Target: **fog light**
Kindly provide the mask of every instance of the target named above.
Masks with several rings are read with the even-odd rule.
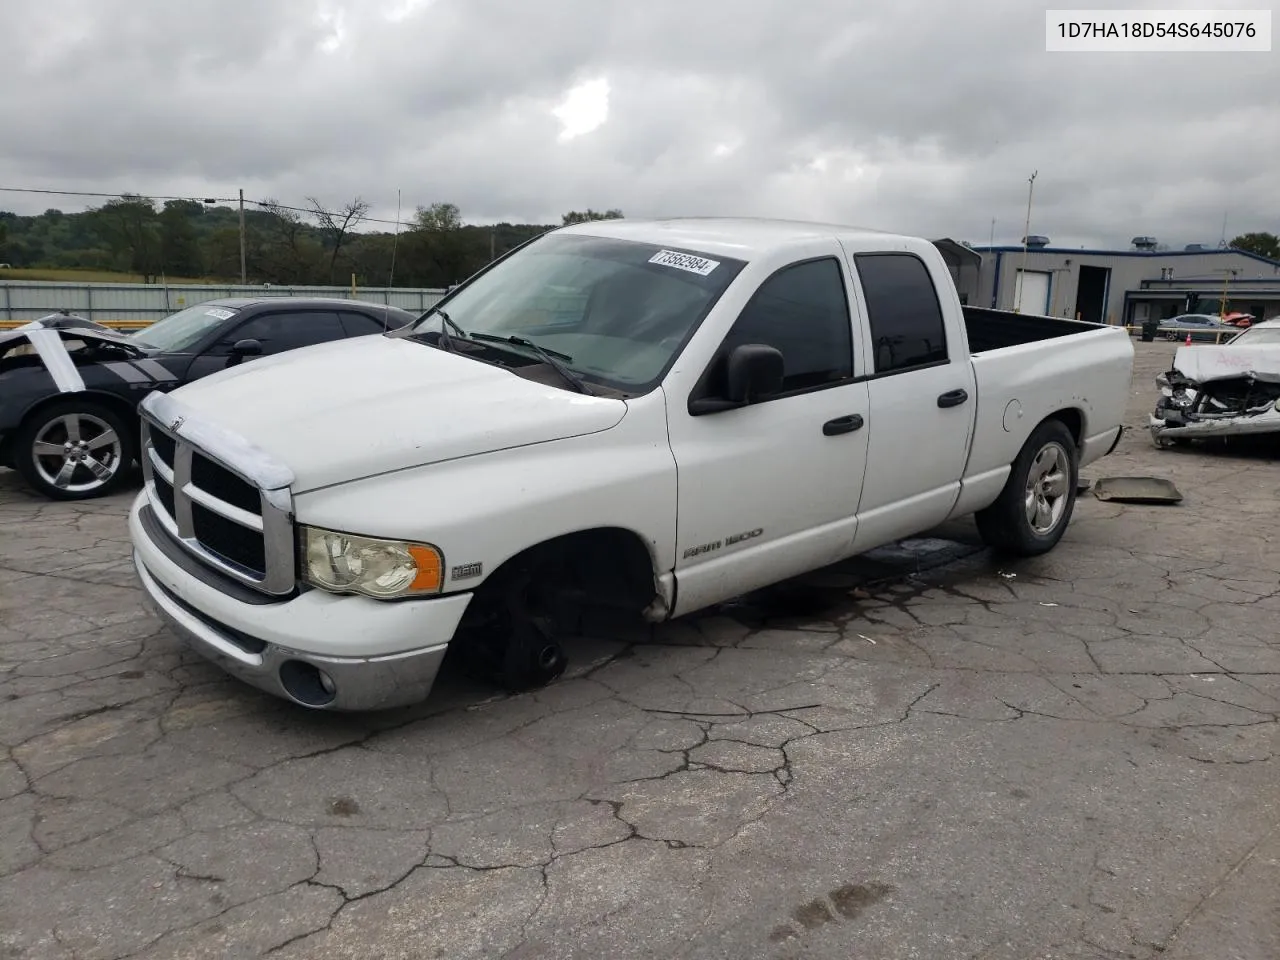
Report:
[[[280,682],[285,691],[292,699],[301,704],[312,707],[323,707],[333,702],[336,697],[336,683],[326,672],[311,664],[298,660],[288,660],[281,664],[279,671]]]

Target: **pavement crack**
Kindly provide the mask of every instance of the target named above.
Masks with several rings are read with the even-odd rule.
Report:
[[[750,719],[758,716],[775,715],[785,716],[791,711],[817,709],[823,707],[821,703],[808,704],[759,710],[750,710],[745,708],[737,712],[711,712],[705,711],[671,710],[657,708],[639,707],[647,713],[674,716],[689,719],[709,717],[719,719]]]

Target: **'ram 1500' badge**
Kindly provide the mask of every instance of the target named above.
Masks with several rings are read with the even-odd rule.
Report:
[[[720,549],[725,546],[731,546],[735,544],[759,537],[763,532],[762,527],[736,534],[719,540],[694,547],[687,548],[684,552],[682,558],[686,559],[704,554]]]
[[[453,567],[451,573],[452,580],[459,580],[473,578],[479,576],[482,571],[482,563],[476,562]]]

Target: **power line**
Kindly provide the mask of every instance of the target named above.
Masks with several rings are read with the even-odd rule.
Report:
[[[183,200],[206,203],[227,202],[235,202],[235,198],[205,198],[177,196],[146,195],[123,192],[113,193],[26,188],[0,187],[1,192],[36,194],[83,197],[119,198],[134,197],[141,199],[158,200]]]
[[[240,202],[240,198],[157,195],[123,192],[118,193],[5,187],[0,186],[0,192],[96,198],[121,199],[133,198],[156,201],[186,201],[206,204],[223,203],[235,204]],[[245,198],[244,202],[267,210],[276,209],[300,213],[316,217],[345,217],[346,213],[342,212],[292,206],[267,200],[254,200]],[[414,226],[413,221],[390,220],[364,216],[357,221],[398,226]]]

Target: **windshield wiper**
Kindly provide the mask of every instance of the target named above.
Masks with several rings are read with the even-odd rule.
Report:
[[[459,353],[448,328],[452,328],[461,339],[472,339],[470,334],[453,321],[442,308],[432,306],[414,321],[398,329],[388,331],[385,336],[392,338],[402,338],[416,340],[449,352]],[[423,333],[418,332],[419,325],[433,314],[439,314],[443,321],[439,335],[439,340],[435,343],[425,339]]]
[[[438,314],[442,320],[440,335],[440,343],[444,344],[444,348],[449,352],[457,353],[458,350],[449,331],[451,327],[463,339],[469,338],[468,333],[456,324],[444,310],[439,308],[433,308],[428,313],[434,312]]]
[[[542,347],[529,339],[517,336],[499,336],[481,333],[473,333],[471,339],[497,343],[507,343],[531,349],[579,393],[591,395],[591,391],[583,380],[559,361],[572,362],[572,356]]]

